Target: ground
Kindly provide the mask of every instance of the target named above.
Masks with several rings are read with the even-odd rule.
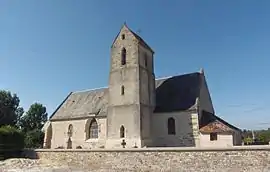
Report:
[[[134,170],[128,169],[123,169],[119,170],[115,169],[116,170],[110,169],[105,169],[101,167],[89,166],[79,167],[75,165],[72,165],[72,162],[53,162],[48,160],[34,159],[15,158],[13,159],[8,159],[4,161],[0,161],[0,172],[119,172],[123,171],[124,172],[139,171],[139,169],[132,169]]]
[[[83,172],[88,171],[90,170],[86,170],[81,167],[80,168],[76,167],[69,166],[66,164],[54,162],[47,161],[41,160],[25,159],[21,158],[19,159],[8,159],[4,161],[0,161],[0,172],[70,172],[68,171],[77,172]]]

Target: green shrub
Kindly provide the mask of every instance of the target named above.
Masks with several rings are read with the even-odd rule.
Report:
[[[24,139],[25,145],[25,147],[28,148],[42,148],[43,143],[44,133],[42,131],[38,130],[34,130],[26,132],[25,137],[25,141]]]
[[[22,132],[11,126],[3,126],[1,127],[0,128],[0,157],[4,157],[5,158],[14,156],[14,154],[16,154],[21,151],[24,147],[24,136]]]

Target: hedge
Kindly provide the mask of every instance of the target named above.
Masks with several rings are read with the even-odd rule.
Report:
[[[24,147],[24,136],[22,132],[11,126],[3,126],[1,127],[0,128],[0,159],[4,159],[12,157],[18,157],[21,151]]]

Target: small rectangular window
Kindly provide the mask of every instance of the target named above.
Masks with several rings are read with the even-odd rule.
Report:
[[[210,133],[210,141],[216,141],[217,139],[217,133]]]
[[[146,68],[148,64],[147,63],[147,54],[145,52],[144,56],[144,60],[145,66]]]
[[[169,118],[167,122],[168,124],[167,123],[168,127],[168,134],[171,135],[175,135],[176,134],[175,127],[175,122],[174,118],[170,117],[172,118]]]
[[[124,47],[121,52],[121,64],[124,65],[126,64],[126,50]]]
[[[124,95],[125,91],[125,90],[124,86],[121,86],[121,95]]]

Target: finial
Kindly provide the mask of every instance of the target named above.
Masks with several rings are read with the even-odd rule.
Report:
[[[204,69],[202,67],[200,70],[201,75],[202,74],[204,74]]]

